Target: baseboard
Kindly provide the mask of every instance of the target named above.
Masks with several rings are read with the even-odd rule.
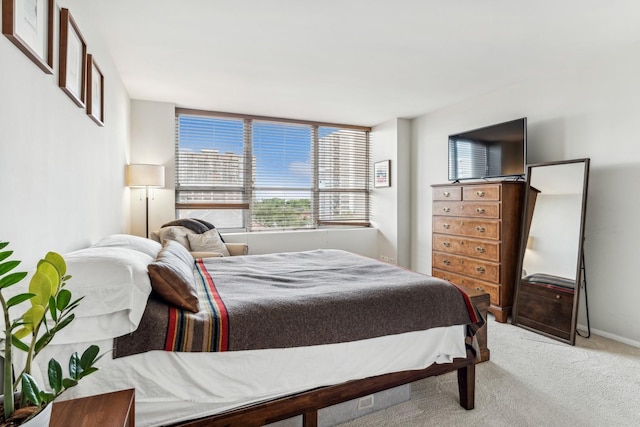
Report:
[[[635,347],[640,348],[640,342],[629,339],[624,337],[603,331],[597,329],[591,328],[591,333],[599,336],[613,340],[619,342]],[[587,325],[578,324],[578,329],[583,333],[587,331]]]

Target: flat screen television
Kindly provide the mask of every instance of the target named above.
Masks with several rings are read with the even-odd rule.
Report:
[[[527,128],[526,117],[452,135],[448,139],[448,177],[450,181],[518,176],[525,174]]]

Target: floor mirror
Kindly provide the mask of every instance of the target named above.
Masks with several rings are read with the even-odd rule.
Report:
[[[512,323],[573,345],[575,341],[580,286],[582,282],[584,264],[583,247],[589,168],[590,159],[576,159],[565,161],[532,164],[527,166],[527,195],[525,203],[519,262],[520,275],[517,284]]]

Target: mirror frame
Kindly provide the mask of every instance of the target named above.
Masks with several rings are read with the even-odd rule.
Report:
[[[526,189],[523,212],[521,223],[521,235],[518,260],[516,289],[512,317],[512,324],[569,344],[575,345],[575,341],[579,300],[580,290],[583,278],[584,248],[586,212],[590,161],[589,157],[578,159],[530,164],[527,165],[526,182]],[[527,325],[518,324],[518,303],[521,286],[522,272],[524,256],[527,244],[527,237],[529,233],[530,222],[529,214],[531,199],[529,196],[529,191],[531,187],[531,181],[532,169],[539,167],[572,164],[575,163],[584,163],[583,189],[582,198],[577,257],[576,264],[576,272],[575,276],[576,280],[571,317],[571,322],[569,335],[569,339],[565,339],[544,331],[539,330]],[[533,217],[533,213],[531,213],[531,220]]]

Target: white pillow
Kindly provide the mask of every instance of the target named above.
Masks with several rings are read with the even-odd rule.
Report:
[[[121,247],[136,250],[147,254],[155,258],[163,247],[160,243],[153,240],[134,235],[122,234],[115,234],[110,236],[109,236],[102,239],[93,245],[93,247]]]
[[[151,283],[146,269],[155,258],[140,251],[125,248],[124,247],[92,247],[65,254],[64,257],[67,264],[67,271],[72,277],[65,287],[73,293],[73,300],[85,296],[74,311],[76,319],[56,335],[54,343],[59,344],[110,339],[133,332],[138,327],[151,290]]]
[[[224,256],[230,256],[229,252],[226,246],[222,241],[218,232],[216,229],[213,229],[201,234],[187,234],[191,250],[194,252],[213,252],[222,254]]]

